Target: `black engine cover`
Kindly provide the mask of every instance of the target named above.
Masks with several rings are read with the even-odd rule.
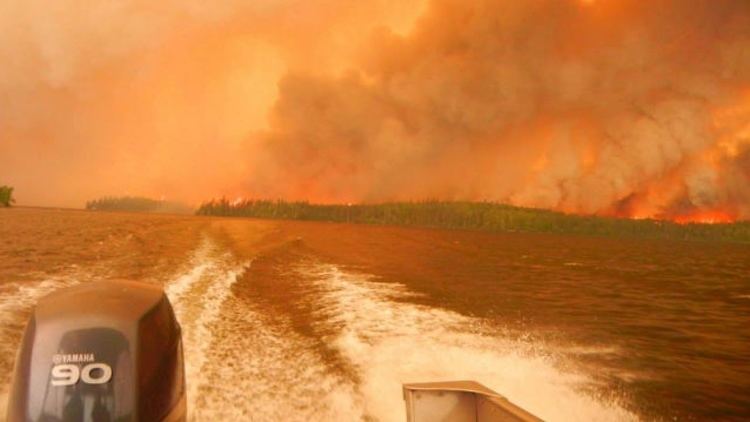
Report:
[[[8,409],[8,422],[146,421],[183,421],[186,416],[184,369],[180,328],[167,298],[162,289],[152,285],[127,281],[101,281],[81,284],[52,293],[39,301],[29,320],[17,359]]]

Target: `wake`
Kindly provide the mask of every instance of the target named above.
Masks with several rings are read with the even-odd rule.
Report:
[[[165,286],[165,292],[173,305],[176,316],[182,328],[186,368],[188,407],[189,411],[196,409],[199,388],[205,385],[203,374],[206,370],[207,355],[213,341],[213,332],[225,301],[231,293],[231,287],[248,267],[250,263],[238,262],[227,252],[221,251],[210,238],[204,237],[201,244],[190,259],[190,267],[187,272],[178,276]]]
[[[194,253],[186,270],[166,284],[165,290],[171,301],[182,328],[185,353],[189,420],[259,420],[309,421],[314,420],[361,420],[360,407],[351,401],[354,395],[344,383],[331,373],[312,350],[310,341],[294,333],[287,321],[277,316],[266,316],[252,304],[241,300],[232,293],[232,287],[250,266],[250,262],[239,262],[229,253],[222,250],[207,236],[201,245]]]
[[[189,418],[195,420],[283,420],[287,421],[368,420],[402,422],[405,418],[401,383],[469,379],[481,382],[546,420],[637,420],[636,416],[615,403],[605,402],[581,391],[592,382],[586,375],[559,370],[554,355],[534,343],[513,340],[476,319],[445,310],[409,303],[414,294],[405,285],[378,282],[373,276],[343,270],[336,266],[315,261],[291,262],[289,269],[307,290],[303,298],[314,310],[310,318],[314,337],[298,334],[286,313],[270,314],[251,300],[234,295],[233,288],[238,281],[253,283],[252,277],[244,276],[252,262],[240,260],[206,235],[182,268],[164,284],[183,331]],[[43,296],[55,290],[94,278],[94,274],[78,274],[0,287],[0,354],[3,376],[0,392],[0,415],[5,412],[12,362],[29,309]],[[355,374],[344,373],[320,355],[321,342]]]
[[[371,276],[345,272],[333,265],[312,263],[298,268],[299,272],[312,277],[320,292],[317,299],[320,318],[318,322],[337,332],[329,341],[360,374],[359,390],[365,407],[363,412],[376,420],[399,422],[406,420],[401,389],[401,383],[472,379],[486,385],[545,420],[558,421],[576,421],[585,420],[608,421],[638,420],[636,416],[615,403],[602,402],[582,392],[581,388],[592,381],[582,374],[566,373],[557,368],[555,357],[541,345],[505,338],[479,320],[448,311],[410,303],[402,300],[415,295],[403,285],[377,282]]]
[[[477,380],[546,420],[568,421],[579,420],[637,420],[636,416],[616,403],[602,401],[581,391],[593,381],[585,375],[560,371],[553,355],[540,346],[527,342],[514,340],[488,328],[479,320],[448,311],[409,303],[406,299],[414,295],[404,285],[377,282],[372,276],[344,271],[336,266],[312,261],[292,263],[292,270],[308,290],[306,298],[315,310],[310,323],[326,346],[332,350],[355,372],[355,377],[345,374],[324,359],[316,348],[316,339],[297,333],[285,313],[269,315],[251,300],[237,297],[231,289],[250,267],[250,262],[239,261],[207,237],[195,251],[187,266],[167,283],[165,289],[171,300],[183,330],[190,420],[274,420],[297,421],[334,420],[369,420],[403,422],[405,415],[401,383],[464,379]],[[253,283],[252,277],[245,276],[242,282]]]

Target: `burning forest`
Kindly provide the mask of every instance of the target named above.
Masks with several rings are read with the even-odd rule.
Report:
[[[742,0],[657,1],[615,0],[482,0],[469,2],[453,0],[301,3],[289,0],[262,6],[231,2],[213,6],[168,1],[153,9],[140,4],[48,10],[26,2],[10,3],[1,18],[8,29],[0,43],[0,56],[6,64],[0,72],[0,156],[14,158],[0,165],[0,177],[17,187],[26,203],[77,206],[87,198],[108,195],[166,196],[194,204],[208,197],[239,196],[328,203],[413,201],[431,198],[450,201],[487,201],[580,214],[693,222],[728,222],[750,218],[750,3]]]

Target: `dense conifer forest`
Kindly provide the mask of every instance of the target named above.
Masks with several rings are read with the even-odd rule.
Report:
[[[545,210],[518,207],[490,202],[461,202],[439,201],[401,202],[374,204],[336,205],[323,205],[304,202],[293,202],[265,200],[253,200],[231,201],[224,198],[203,203],[197,210],[197,215],[204,215],[341,222],[395,225],[506,232],[511,231],[576,234],[627,237],[643,237],[694,240],[713,240],[750,242],[750,221],[727,224],[679,224],[667,221],[648,219],[639,220],[607,217],[574,215]]]

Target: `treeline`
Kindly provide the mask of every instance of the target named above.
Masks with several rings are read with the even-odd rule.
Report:
[[[149,212],[162,213],[167,213],[188,214],[193,212],[193,209],[181,203],[161,200],[157,200],[145,197],[127,196],[119,197],[105,197],[87,202],[86,205],[86,210],[103,211]]]
[[[197,211],[198,215],[249,217],[272,219],[287,219],[415,226],[442,228],[494,231],[514,231],[636,237],[648,237],[693,240],[724,240],[750,242],[750,222],[727,224],[679,224],[657,220],[637,220],[592,216],[571,215],[558,212],[520,207],[488,202],[461,202],[431,201],[346,205],[323,205],[304,202],[293,202],[262,200],[229,201],[223,198],[203,203]]]
[[[14,189],[13,187],[2,185],[4,186],[0,186],[0,207],[10,207],[15,201],[13,197],[13,193]]]

